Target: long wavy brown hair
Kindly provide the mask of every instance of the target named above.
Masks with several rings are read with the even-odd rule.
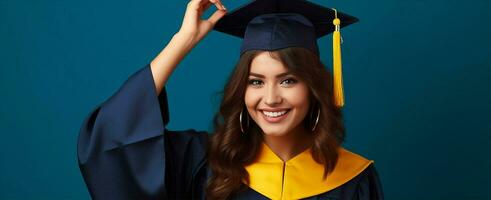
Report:
[[[208,163],[212,173],[207,183],[206,192],[208,199],[228,199],[247,188],[248,174],[244,166],[253,163],[259,150],[263,138],[262,131],[254,121],[249,117],[249,127],[244,121],[245,133],[241,133],[239,115],[243,109],[248,116],[244,102],[245,92],[248,85],[248,80],[250,65],[255,56],[263,51],[253,50],[242,54],[234,70],[228,80],[224,88],[220,107],[214,118],[214,133],[211,137],[208,150]],[[307,130],[311,130],[318,111],[320,108],[320,116],[318,124],[313,133],[314,142],[311,148],[313,157],[316,162],[324,165],[324,178],[333,170],[337,162],[338,156],[337,149],[343,141],[345,136],[345,129],[343,124],[341,110],[334,105],[333,98],[332,75],[321,62],[318,56],[307,49],[295,47],[291,47],[270,52],[272,57],[281,61],[290,72],[306,83],[309,88],[311,107],[304,120],[304,124]]]

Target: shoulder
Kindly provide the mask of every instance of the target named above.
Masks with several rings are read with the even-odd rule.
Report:
[[[209,132],[203,131],[198,131],[193,129],[174,131],[176,130],[171,130],[165,129],[164,133],[165,137],[165,138],[169,144],[174,145],[182,146],[183,145],[190,145],[194,146],[199,145],[196,147],[202,148],[206,148],[208,140],[210,136]]]
[[[166,149],[166,154],[171,154],[175,157],[178,157],[184,159],[188,159],[193,157],[197,159],[201,159],[205,157],[208,145],[208,140],[211,135],[207,132],[203,131],[199,131],[192,129],[176,131],[166,129],[164,134],[165,138],[164,138]]]
[[[166,137],[171,139],[174,140],[191,140],[195,139],[202,140],[202,139],[207,140],[210,134],[211,133],[209,133],[205,131],[199,131],[194,129],[180,130],[173,130],[165,129],[165,133]]]
[[[383,199],[382,186],[373,160],[370,160],[360,155],[343,148],[340,148],[338,162],[334,171],[350,176],[345,177],[346,182],[333,190],[321,195],[322,196],[344,199]]]
[[[340,147],[338,153],[338,161],[334,170],[338,173],[343,174],[350,174],[351,177],[355,177],[355,176],[360,174],[372,165],[374,161],[366,158],[358,154],[352,152],[342,147]]]

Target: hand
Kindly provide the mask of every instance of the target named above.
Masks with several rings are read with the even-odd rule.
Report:
[[[178,34],[183,35],[186,37],[190,37],[191,41],[196,43],[200,41],[207,33],[209,33],[218,20],[222,18],[226,14],[227,10],[219,0],[191,0],[187,6],[186,12],[184,16],[183,22],[179,31]],[[219,9],[215,11],[209,18],[205,20],[201,19],[203,13],[213,4]]]

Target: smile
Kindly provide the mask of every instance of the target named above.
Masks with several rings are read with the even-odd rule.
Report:
[[[264,111],[263,109],[263,114],[267,116],[272,118],[281,116],[287,113],[287,110],[279,112],[272,112]]]
[[[286,110],[273,112],[269,111],[262,110],[263,118],[267,121],[273,123],[279,122],[285,118],[286,118],[290,110]]]

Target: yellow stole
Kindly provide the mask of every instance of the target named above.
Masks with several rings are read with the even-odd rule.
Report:
[[[263,142],[262,146],[257,159],[254,163],[245,167],[249,174],[250,182],[248,186],[254,190],[267,197],[274,200],[293,199],[300,199],[324,193],[336,188],[347,182],[365,170],[373,161],[351,152],[343,148],[339,148],[339,158],[334,170],[328,175],[326,179],[321,179],[324,171],[324,166],[316,162],[312,157],[310,148],[292,158],[285,163]]]

